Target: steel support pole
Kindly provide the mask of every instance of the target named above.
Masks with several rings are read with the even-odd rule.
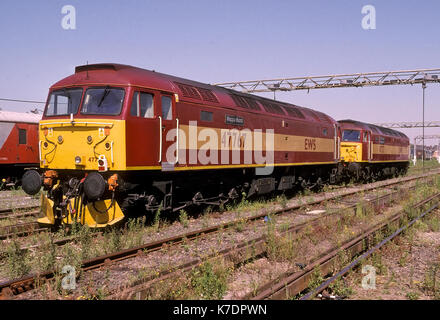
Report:
[[[424,132],[425,126],[424,127],[425,111],[425,95],[426,83],[422,83],[423,98],[422,109],[423,109],[422,114],[423,112],[422,118],[423,116],[422,123],[422,166],[424,172],[425,151],[425,146],[424,142],[425,138]]]

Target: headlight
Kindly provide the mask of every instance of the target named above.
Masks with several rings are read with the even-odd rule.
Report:
[[[57,139],[59,144],[61,144],[63,142],[63,138],[60,134]]]

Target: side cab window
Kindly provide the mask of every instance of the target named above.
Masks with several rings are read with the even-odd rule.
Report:
[[[363,133],[363,142],[368,142],[368,131],[363,131],[362,135]]]
[[[173,108],[172,99],[170,96],[162,95],[161,100],[162,112],[162,116],[163,120],[172,120],[173,118]]]
[[[130,111],[130,115],[143,118],[154,118],[154,94],[140,91],[135,91],[133,94],[131,107]]]

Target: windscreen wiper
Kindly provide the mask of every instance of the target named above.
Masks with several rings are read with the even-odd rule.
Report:
[[[98,107],[100,107],[102,103],[105,99],[106,97],[109,93],[110,92],[109,87],[106,87],[104,92],[97,106]]]
[[[71,98],[71,96],[69,92],[66,88],[61,89],[63,90],[63,91],[70,100]]]

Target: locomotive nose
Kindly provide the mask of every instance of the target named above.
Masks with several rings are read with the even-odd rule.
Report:
[[[25,192],[30,195],[34,195],[38,193],[40,191],[42,184],[42,178],[40,174],[35,170],[29,170],[23,175],[22,180],[22,187]]]

